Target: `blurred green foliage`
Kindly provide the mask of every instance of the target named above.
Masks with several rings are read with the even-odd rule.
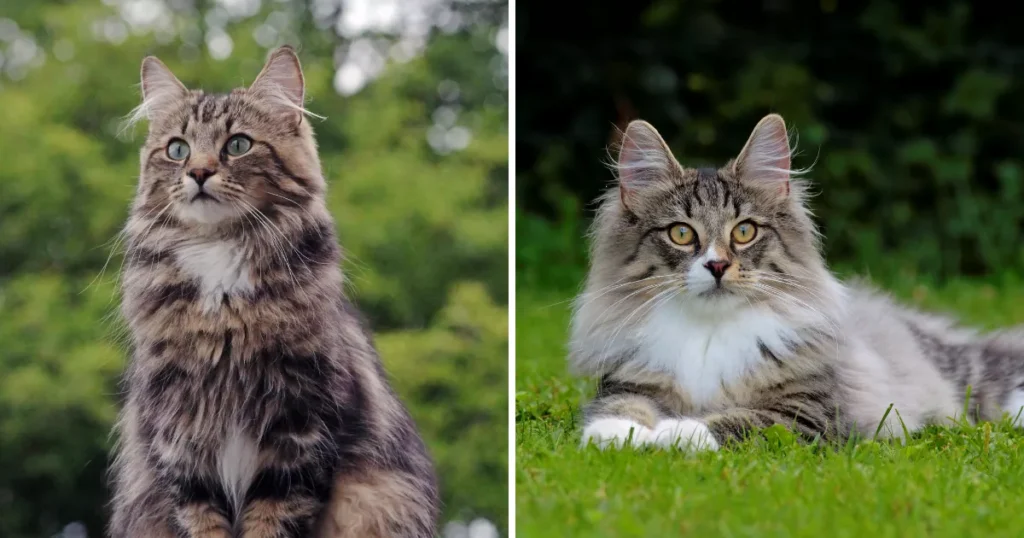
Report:
[[[767,112],[781,112],[799,139],[796,167],[814,166],[809,175],[819,193],[811,202],[825,233],[829,260],[885,272],[909,272],[943,279],[950,276],[1024,270],[1024,251],[1016,247],[1024,220],[1024,205],[1017,203],[1024,189],[1024,99],[1024,79],[1018,75],[1024,56],[1019,26],[1007,10],[994,3],[869,1],[804,3],[782,0],[735,4],[715,1],[652,0],[616,4],[615,9],[593,9],[592,3],[567,1],[561,6],[574,13],[573,35],[565,34],[563,22],[528,1],[517,5],[517,67],[517,208],[546,222],[590,216],[585,207],[613,178],[603,163],[618,128],[638,116],[655,124],[684,165],[722,164],[739,151],[756,122]],[[517,275],[538,279],[565,280],[547,260],[567,257],[558,226],[545,230],[539,222],[519,217]],[[573,215],[565,213],[566,204],[577,204]]]
[[[116,279],[122,256],[112,241],[127,215],[138,172],[138,150],[144,127],[118,137],[120,119],[138,103],[138,74],[142,57],[156,53],[189,86],[224,92],[256,77],[269,47],[283,41],[300,45],[312,111],[327,118],[313,121],[329,186],[328,197],[346,253],[350,292],[373,321],[386,369],[420,426],[438,464],[447,519],[485,516],[503,529],[507,521],[507,165],[507,96],[496,35],[504,20],[505,2],[490,2],[490,11],[452,1],[447,8],[471,23],[428,31],[421,51],[402,61],[387,59],[387,48],[402,38],[374,31],[370,41],[384,50],[385,69],[354,96],[342,97],[335,91],[336,55],[358,38],[339,38],[301,2],[247,2],[258,9],[242,16],[224,14],[246,2],[168,2],[171,33],[135,31],[121,20],[128,1],[81,1],[0,2],[0,270],[0,536],[14,538],[49,536],[71,521],[84,521],[91,537],[101,535],[108,497],[103,477],[112,440],[108,436],[117,409],[117,379],[125,359],[123,326],[119,321]],[[429,138],[457,127],[467,128],[470,138],[463,149],[438,150]],[[212,60],[210,35],[227,34],[233,46],[227,58]],[[273,44],[265,36],[269,23],[277,30]]]

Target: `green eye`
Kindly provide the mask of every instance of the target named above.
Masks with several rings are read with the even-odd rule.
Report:
[[[186,159],[189,155],[190,149],[187,143],[179,139],[173,139],[167,147],[167,155],[171,160],[180,161]]]
[[[249,151],[252,145],[252,140],[248,137],[244,135],[235,135],[229,139],[225,147],[227,153],[232,156],[238,156],[244,154]]]

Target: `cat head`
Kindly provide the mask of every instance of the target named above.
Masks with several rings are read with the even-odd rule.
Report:
[[[141,152],[141,172],[135,210],[152,215],[159,211],[187,226],[212,228],[245,220],[256,221],[271,213],[300,213],[310,200],[322,197],[324,186],[312,130],[304,116],[304,81],[299,61],[292,48],[284,46],[271,53],[264,67],[251,85],[221,95],[186,88],[158,58],[144,58],[141,73],[143,101],[129,120],[148,120],[148,134]]]
[[[591,265],[586,291],[577,298],[572,340],[585,348],[618,335],[641,334],[636,328],[654,308],[685,308],[694,314],[693,319],[710,319],[729,315],[739,309],[763,307],[799,319],[819,320],[827,317],[839,286],[826,269],[819,248],[819,237],[806,205],[807,189],[791,166],[791,149],[784,119],[773,114],[761,119],[736,157],[720,167],[690,168],[680,165],[655,127],[643,121],[634,121],[625,129],[616,161],[617,185],[603,196],[592,230]]]

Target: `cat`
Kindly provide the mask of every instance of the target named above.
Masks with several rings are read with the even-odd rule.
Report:
[[[786,426],[806,440],[842,441],[856,434],[898,437],[927,425],[944,423],[968,412],[968,420],[996,420],[1008,413],[1018,418],[1024,405],[1024,332],[1011,330],[982,334],[945,317],[914,311],[862,283],[841,284],[827,269],[821,253],[820,238],[807,205],[808,185],[792,167],[788,131],[782,116],[770,114],[757,124],[739,155],[720,168],[686,168],[680,165],[655,127],[639,119],[630,123],[624,132],[615,167],[619,184],[602,195],[591,232],[591,265],[584,290],[574,301],[568,357],[576,373],[599,378],[596,397],[583,406],[582,444],[608,449],[634,447],[676,448],[692,452],[716,450],[775,424]]]
[[[365,320],[343,294],[340,250],[328,208],[313,130],[304,116],[304,80],[296,51],[287,45],[273,51],[252,85],[222,95],[187,89],[156,57],[146,57],[141,70],[143,102],[134,117],[149,120],[148,135],[140,154],[141,174],[126,231],[128,242],[122,278],[122,311],[130,330],[133,353],[123,377],[125,399],[116,430],[119,437],[112,469],[113,511],[108,531],[113,538],[434,537],[439,504],[434,465],[409,414],[390,387]]]

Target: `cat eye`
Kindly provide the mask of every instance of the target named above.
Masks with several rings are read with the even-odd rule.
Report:
[[[757,227],[752,221],[745,221],[737,225],[732,232],[732,238],[735,243],[740,244],[748,243],[756,237],[757,233]]]
[[[179,139],[174,139],[169,144],[167,148],[167,155],[171,160],[180,161],[186,159],[189,155],[190,149],[187,143]]]
[[[684,246],[692,244],[696,240],[696,235],[692,228],[684,224],[675,224],[670,227],[668,231],[669,237],[672,242],[678,245]]]
[[[248,137],[244,135],[235,135],[228,140],[225,146],[225,151],[232,156],[239,156],[249,151],[252,145],[252,140]]]

